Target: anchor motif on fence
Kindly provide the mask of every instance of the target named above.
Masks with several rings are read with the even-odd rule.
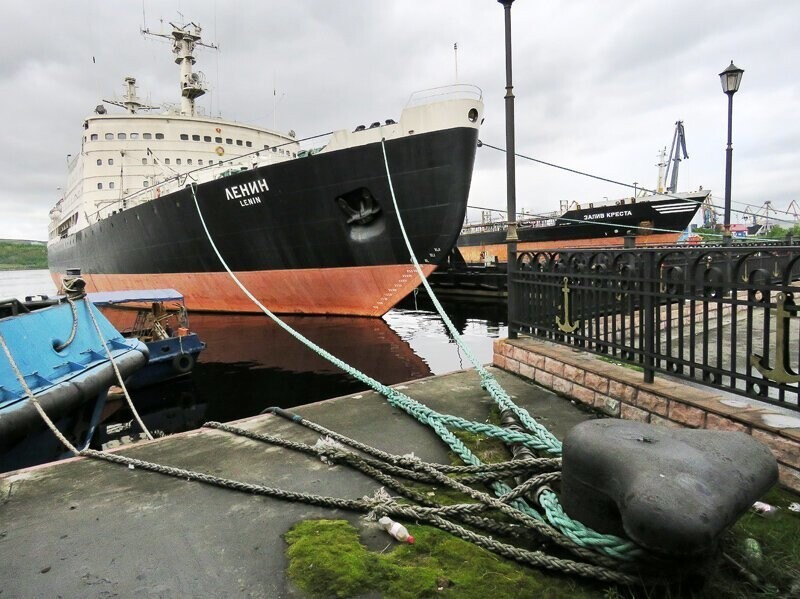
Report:
[[[788,339],[786,336],[787,332],[785,328],[791,313],[785,309],[786,296],[783,292],[779,292],[776,297],[776,338],[775,367],[771,369],[762,365],[761,361],[763,357],[752,353],[749,360],[751,365],[757,369],[765,378],[781,383],[786,383],[788,384],[800,382],[800,374],[794,374],[788,369],[786,364],[787,358]]]
[[[569,304],[570,306],[569,297],[571,291],[568,286],[568,278],[564,277],[563,282],[564,284],[562,288],[563,296],[564,316],[564,320],[562,321],[560,316],[556,316],[556,323],[559,330],[566,333],[573,333],[578,327],[578,322],[572,323],[569,319]]]

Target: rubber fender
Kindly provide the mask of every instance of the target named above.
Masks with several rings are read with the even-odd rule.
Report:
[[[563,442],[562,506],[569,516],[600,532],[626,536],[639,545],[655,553],[666,556],[690,556],[709,552],[722,533],[736,521],[751,505],[778,481],[777,461],[768,448],[745,433],[727,431],[676,429],[617,419],[602,419],[583,422],[570,430]]]
[[[186,353],[182,353],[174,357],[172,363],[173,369],[177,372],[182,374],[190,372],[192,370],[195,361],[193,355]]]

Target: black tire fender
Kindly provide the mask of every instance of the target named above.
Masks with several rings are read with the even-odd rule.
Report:
[[[192,370],[195,361],[193,356],[187,353],[183,353],[176,356],[175,357],[172,362],[173,369],[177,372],[182,374],[187,373]]]

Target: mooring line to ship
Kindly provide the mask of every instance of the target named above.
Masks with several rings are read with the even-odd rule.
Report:
[[[479,375],[483,388],[487,390],[501,410],[509,410],[515,415],[527,430],[531,431],[548,446],[547,451],[560,456],[562,443],[548,430],[533,419],[527,410],[515,404],[493,375],[485,368],[470,350],[448,316],[432,289],[417,260],[402,220],[394,189],[385,146],[385,141],[382,137],[381,146],[391,197],[402,235],[413,264],[428,295],[445,325],[458,346],[463,350]],[[581,545],[590,546],[615,557],[629,559],[641,552],[631,542],[616,536],[597,532],[568,516],[561,506],[557,496],[549,487],[545,486],[537,492],[536,499],[543,509],[550,524],[554,526]],[[460,447],[464,444],[457,438],[451,435],[449,439],[442,438],[457,453],[461,456]],[[504,495],[512,490],[500,480],[492,484],[497,495]],[[521,498],[520,509],[536,517],[541,517]]]
[[[465,352],[477,366],[484,386],[502,407],[513,412],[533,434],[509,430],[495,425],[470,421],[451,415],[440,414],[397,390],[383,384],[343,361],[301,334],[273,313],[256,298],[231,270],[215,243],[202,213],[196,193],[196,184],[189,187],[203,229],[214,252],[226,272],[245,295],[280,327],[316,353],[385,397],[390,404],[405,411],[433,429],[446,444],[467,464],[480,464],[480,460],[449,430],[448,426],[501,439],[507,443],[520,443],[532,449],[543,450],[556,455],[560,454],[562,444],[550,432],[533,420],[527,412],[514,404],[492,376],[482,366],[466,347]],[[538,494],[539,501],[550,523],[578,543],[619,559],[634,559],[641,551],[631,542],[612,535],[600,534],[571,519],[562,509],[555,494],[546,488]],[[404,229],[394,193],[382,138],[381,142],[394,206],[408,248],[418,273],[428,292],[437,303],[416,259]],[[516,508],[537,519],[544,519],[522,499],[518,498],[513,502]],[[494,484],[497,495],[504,495],[512,490],[506,484],[498,482]],[[458,335],[452,323],[447,319],[450,329]],[[439,303],[440,315],[444,312]]]
[[[98,324],[93,313],[93,309],[96,309],[91,301],[86,297],[84,301],[95,329],[115,372],[118,381],[126,399],[127,404],[144,434],[145,434],[148,440],[153,440],[153,436],[145,425],[134,405],[120,372],[113,358]]]

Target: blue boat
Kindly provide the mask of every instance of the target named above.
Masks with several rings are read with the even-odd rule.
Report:
[[[188,317],[183,295],[174,289],[150,289],[89,293],[87,297],[94,305],[103,309],[105,315],[110,318],[125,337],[136,338],[145,343],[149,351],[149,359],[146,366],[132,375],[126,382],[128,388],[133,389],[159,383],[189,374],[206,345],[199,338],[197,334],[190,331]]]
[[[87,448],[100,421],[110,385],[118,384],[112,358],[124,380],[147,362],[147,347],[137,339],[125,339],[104,316],[85,299],[79,298],[69,303],[63,298],[53,299],[41,298],[32,302],[24,303],[14,299],[0,301],[0,472],[34,465],[72,455],[48,428],[30,398],[31,393],[48,416],[72,445],[80,450]],[[98,334],[98,328],[105,342],[107,351]]]

